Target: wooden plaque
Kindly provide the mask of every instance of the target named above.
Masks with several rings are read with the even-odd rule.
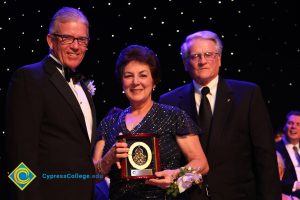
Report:
[[[140,179],[155,178],[155,172],[160,170],[160,158],[158,138],[155,134],[147,133],[141,133],[139,134],[129,134],[118,136],[118,140],[121,140],[127,143],[129,150],[127,159],[121,159],[121,178],[126,179]]]

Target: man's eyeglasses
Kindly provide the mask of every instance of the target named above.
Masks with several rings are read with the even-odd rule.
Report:
[[[60,42],[63,44],[72,44],[76,39],[79,45],[84,45],[87,46],[90,39],[87,37],[78,37],[78,38],[68,35],[63,35],[54,33],[50,34],[53,35],[53,36],[61,38]]]
[[[199,62],[199,59],[203,59],[203,57],[208,61],[213,61],[219,53],[215,52],[206,52],[202,54],[200,53],[196,54],[192,54],[187,58],[189,58],[191,62]]]

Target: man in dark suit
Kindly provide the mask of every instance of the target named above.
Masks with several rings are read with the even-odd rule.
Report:
[[[281,198],[279,177],[278,172],[270,119],[259,87],[253,83],[223,79],[218,75],[221,64],[222,47],[222,42],[216,34],[210,31],[199,31],[187,37],[181,48],[181,52],[185,69],[190,75],[194,82],[180,87],[161,96],[159,102],[176,106],[186,111],[198,124],[202,129],[206,131],[201,137],[201,142],[209,163],[210,169],[205,181],[208,186],[203,187],[203,192],[207,193],[204,198],[208,198],[214,200],[248,200],[252,199],[267,200],[278,200]],[[198,115],[201,99],[208,98],[208,105],[212,118],[207,117],[200,121]],[[191,194],[191,199],[199,199],[202,194],[196,188]],[[205,86],[208,91],[208,95],[202,97],[201,92]],[[201,127],[204,123],[208,124],[207,127]]]
[[[78,80],[82,77],[75,73],[85,55],[89,41],[89,23],[85,15],[77,9],[64,7],[53,16],[49,29],[47,40],[50,50],[50,54],[40,62],[22,67],[15,72],[11,80],[7,96],[7,139],[6,143],[7,149],[8,169],[11,173],[22,161],[37,177],[22,191],[16,186],[12,184],[12,200],[63,200],[67,199],[78,200],[92,200],[94,184],[91,176],[96,172],[92,160],[92,147],[95,141],[96,121],[94,104],[89,90],[82,81]],[[24,168],[15,172],[13,178],[21,187],[32,178]]]
[[[298,155],[300,154],[299,146],[300,140],[300,111],[292,111],[287,114],[286,118],[286,122],[283,130],[284,130],[285,135],[282,140],[276,143],[276,150],[280,153],[284,160],[285,168],[283,176],[281,181],[282,191],[285,194],[296,196],[300,199],[300,160]]]

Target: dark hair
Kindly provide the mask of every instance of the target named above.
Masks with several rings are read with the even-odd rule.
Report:
[[[293,110],[289,112],[286,116],[286,120],[288,120],[288,118],[292,115],[300,116],[300,111],[296,110]]]
[[[117,79],[117,80],[121,82],[124,69],[125,66],[132,61],[137,61],[148,65],[150,69],[151,74],[153,78],[154,82],[155,85],[159,83],[160,79],[160,66],[158,58],[152,50],[146,47],[138,45],[130,45],[121,51],[116,62],[115,69],[115,75]]]

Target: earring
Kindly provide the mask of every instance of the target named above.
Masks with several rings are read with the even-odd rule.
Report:
[[[152,90],[155,91],[155,89],[156,85],[154,85]]]

